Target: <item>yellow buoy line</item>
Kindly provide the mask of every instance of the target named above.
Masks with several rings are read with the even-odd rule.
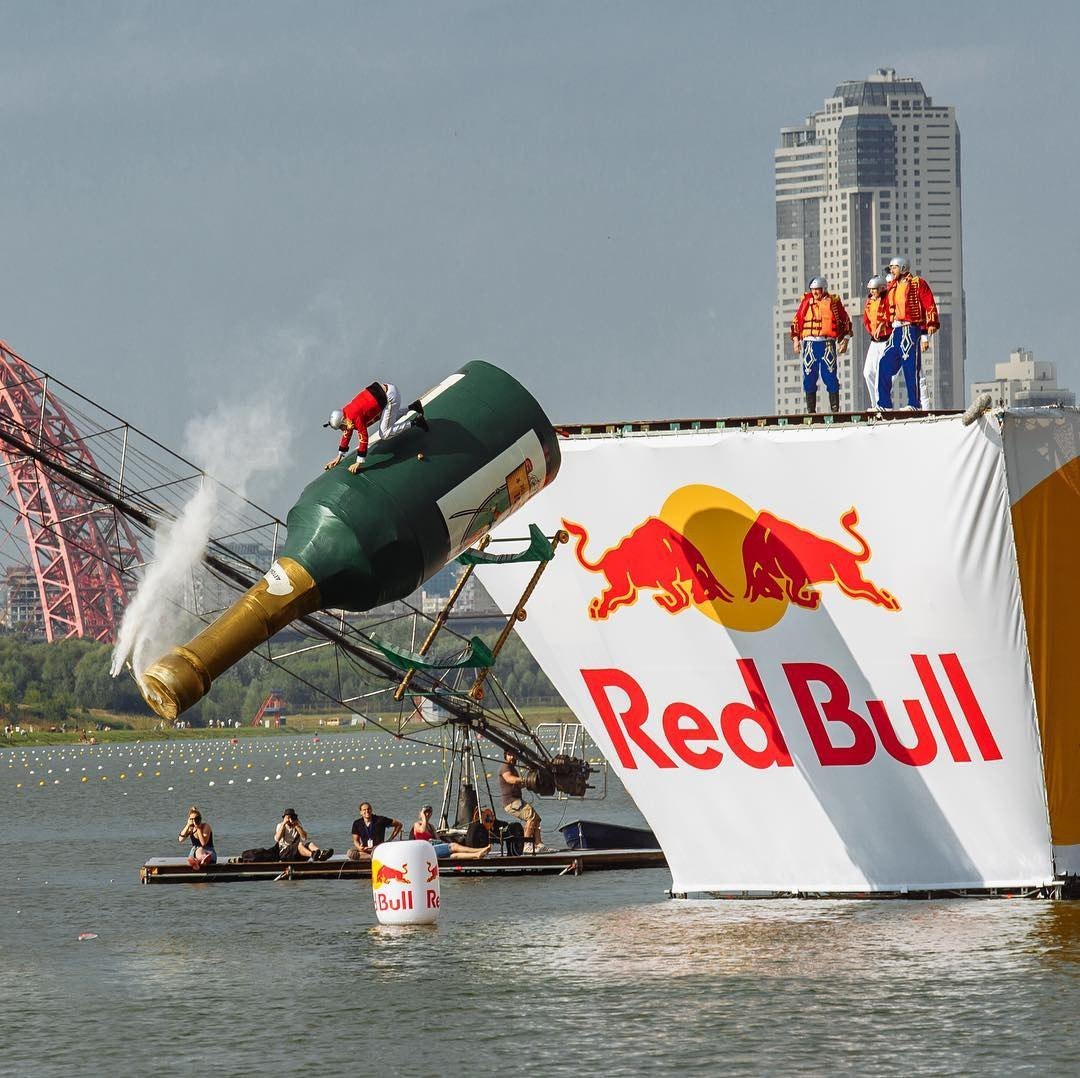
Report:
[[[405,779],[405,769],[435,767],[442,771],[443,761],[439,747],[408,742],[389,746],[372,744],[370,735],[343,745],[337,738],[331,747],[314,738],[298,735],[296,739],[249,740],[223,744],[220,740],[89,745],[77,744],[0,749],[0,777],[4,763],[17,791],[59,787],[76,788],[106,782],[164,781],[172,791],[179,782],[190,788],[192,776],[208,788],[293,780],[309,780],[374,771],[399,771]],[[440,786],[438,777],[402,784],[402,792]]]

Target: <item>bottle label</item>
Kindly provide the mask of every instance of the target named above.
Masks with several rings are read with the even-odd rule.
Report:
[[[450,539],[449,561],[478,540],[500,521],[523,504],[544,486],[547,480],[546,461],[539,436],[530,429],[512,445],[438,500],[438,506],[445,520]]]
[[[293,586],[291,581],[279,562],[275,561],[264,577],[267,584],[267,591],[271,594],[277,596],[285,596],[291,594]]]

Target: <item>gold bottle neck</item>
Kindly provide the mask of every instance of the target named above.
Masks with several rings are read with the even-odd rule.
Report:
[[[173,720],[204,696],[216,677],[294,620],[320,608],[321,598],[317,584],[304,567],[291,558],[283,557],[276,561],[267,574],[212,623],[185,645],[175,647],[148,667],[137,679],[145,701],[162,718]]]

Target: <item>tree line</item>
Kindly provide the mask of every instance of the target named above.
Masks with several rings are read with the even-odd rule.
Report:
[[[29,641],[16,636],[0,636],[0,716],[9,721],[23,720],[58,726],[86,715],[87,709],[98,709],[121,715],[147,715],[151,713],[129,672],[114,678],[109,674],[112,646],[78,638],[51,643]],[[271,690],[283,691],[289,711],[327,711],[333,706],[317,688],[328,688],[338,699],[361,697],[386,685],[338,649],[328,646],[281,661],[281,669],[254,655],[247,656],[215,681],[212,692],[184,715],[197,727],[220,721],[250,723]],[[512,634],[493,671],[504,689],[520,707],[535,703],[561,703],[555,689],[516,634]],[[381,638],[398,647],[412,647],[411,627],[398,622],[378,629]],[[460,643],[447,636],[431,650],[434,656],[447,659]],[[370,710],[359,700],[358,710],[383,711],[389,704],[384,697],[372,696]],[[476,633],[490,645],[494,643],[497,628]]]

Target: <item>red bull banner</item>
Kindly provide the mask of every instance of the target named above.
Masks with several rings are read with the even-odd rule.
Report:
[[[1046,885],[1055,876],[1041,739],[1000,419],[989,417],[966,427],[957,419],[564,440],[561,478],[529,507],[548,535],[563,527],[571,538],[543,577],[542,596],[517,630],[619,775],[664,846],[676,893],[860,892]],[[505,609],[514,604],[530,567],[497,566],[482,571],[482,582]],[[511,537],[520,526],[509,522],[497,537]]]

